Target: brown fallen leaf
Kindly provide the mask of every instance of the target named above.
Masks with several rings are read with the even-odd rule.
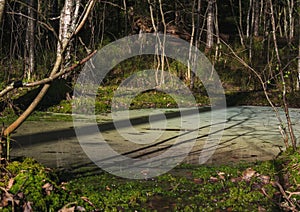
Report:
[[[239,182],[243,179],[241,177],[237,177],[235,178],[231,178],[230,181],[234,183]]]
[[[31,205],[33,203],[29,202],[25,202],[23,206],[23,212],[33,212]]]
[[[257,177],[261,180],[261,182],[264,184],[269,184],[270,182],[270,176],[265,175],[261,175]]]
[[[3,207],[7,206],[9,203],[10,202],[12,202],[13,204],[14,198],[13,200],[13,195],[8,192],[5,188],[1,187],[0,188],[1,190],[5,192],[5,193],[2,197],[2,199],[0,203],[0,206]]]
[[[194,177],[193,182],[197,184],[201,184],[205,181],[201,178],[195,178]]]
[[[81,199],[88,203],[92,206],[95,207],[95,205],[86,197],[81,197]]]
[[[74,212],[75,210],[75,206],[68,208],[63,208],[58,211],[59,212]]]
[[[45,189],[46,194],[49,195],[51,194],[51,191],[53,191],[53,185],[49,183],[47,183],[41,187],[44,189]]]
[[[7,186],[6,189],[9,191],[13,185],[14,181],[14,178],[10,178]]]
[[[211,176],[209,180],[209,182],[214,182],[212,183],[217,182],[218,182],[218,178],[214,177]]]
[[[224,177],[225,173],[223,172],[219,172],[217,173],[219,177],[221,180],[225,180],[225,175]]]
[[[243,180],[244,180],[248,181],[252,179],[251,178],[255,175],[256,171],[251,168],[247,168],[243,173],[242,175],[244,176],[242,176]]]
[[[71,202],[73,203],[69,203],[59,210],[57,211],[60,212],[74,212],[75,210],[75,206],[69,207],[72,205],[76,204],[76,202]]]

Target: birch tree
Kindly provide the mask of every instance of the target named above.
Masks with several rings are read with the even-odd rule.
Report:
[[[28,1],[27,12],[27,17],[28,15],[27,22],[26,34],[25,43],[25,51],[24,53],[25,63],[24,78],[28,81],[30,81],[35,68],[35,31],[36,23],[35,10],[34,6],[35,2],[34,0],[30,0]]]
[[[79,13],[79,11],[72,11],[74,5],[72,0],[66,0],[63,8],[61,12],[60,20],[59,35],[59,39],[57,47],[56,58],[54,65],[49,76],[49,79],[53,79],[55,75],[64,72],[64,68],[62,68],[63,61],[64,57],[64,54],[73,35],[77,34],[87,20],[88,15],[94,6],[97,0],[90,0],[86,5],[83,13],[80,20],[79,19],[75,22],[72,18],[73,18],[74,14]],[[38,104],[42,99],[48,90],[51,84],[44,84],[42,88],[38,94],[26,110],[9,126],[5,130],[3,134],[6,136],[8,135],[20,126],[28,117],[34,110]],[[79,1],[80,0],[76,0],[78,4]]]
[[[207,53],[212,49],[214,41],[213,39],[214,37],[214,10],[213,4],[214,6],[214,0],[208,0],[207,13],[207,20],[206,18],[207,27],[206,42],[205,53]]]

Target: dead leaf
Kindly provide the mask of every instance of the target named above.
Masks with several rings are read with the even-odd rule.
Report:
[[[199,184],[201,184],[205,181],[201,178],[195,178],[193,179],[194,183]]]
[[[66,187],[66,185],[69,183],[63,182],[61,183],[61,187],[63,190],[67,190]]]
[[[44,189],[45,189],[46,194],[49,195],[51,194],[51,191],[53,191],[53,185],[49,183],[47,183],[41,187]]]
[[[23,192],[19,192],[18,194],[17,192],[17,197],[20,199],[24,199],[25,196]]]
[[[75,206],[69,208],[65,208],[65,207],[59,210],[58,212],[74,212],[75,210]]]
[[[218,182],[218,178],[214,177],[210,177],[209,182]]]
[[[265,212],[266,210],[266,209],[260,206],[258,206],[258,212]]]
[[[26,202],[25,204],[24,202],[23,208],[23,212],[32,212],[33,211],[31,206],[31,202]]]
[[[13,185],[14,181],[14,178],[10,178],[7,186],[6,189],[9,191]]]
[[[95,205],[86,197],[81,197],[81,199],[88,203],[92,206],[95,207]]]
[[[255,174],[257,172],[251,168],[247,168],[243,173],[243,178],[242,176],[243,180],[249,181]]]
[[[13,196],[5,189],[1,187],[1,191],[2,189],[5,193],[3,197],[2,198],[2,202],[1,200],[0,206],[3,207],[7,206],[9,203],[10,202],[14,201],[13,198]]]
[[[84,207],[80,206],[77,206],[76,209],[76,211],[80,211],[81,212],[86,211]]]
[[[225,175],[224,177],[225,173],[223,172],[219,172],[217,173],[219,177],[221,180],[225,180]]]
[[[243,179],[240,177],[236,177],[238,178],[231,178],[230,181],[234,183],[239,182]]]
[[[257,178],[259,178],[263,184],[269,184],[270,182],[270,176],[265,175],[261,175]]]
[[[76,202],[71,202],[73,203],[69,203],[59,210],[57,211],[60,212],[74,212],[75,210],[75,206],[69,207],[72,205],[76,204]]]

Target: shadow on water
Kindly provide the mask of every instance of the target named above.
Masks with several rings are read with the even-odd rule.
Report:
[[[25,147],[29,147],[32,145],[36,145],[54,142],[58,140],[63,140],[68,138],[72,138],[76,139],[76,134],[73,128],[69,128],[67,129],[56,130],[26,135],[30,137],[30,142],[26,142],[23,136],[13,136],[13,139],[18,140],[18,145],[15,144],[14,148],[18,148],[18,146]],[[167,150],[173,145],[180,145],[184,143],[191,142],[191,140],[184,140],[174,144],[166,143],[192,132],[192,130],[188,131],[184,131],[177,135],[168,137],[168,138],[152,144],[131,150],[121,154],[130,158],[141,158],[154,156]],[[78,176],[87,175],[91,175],[104,172],[92,162],[81,163],[73,164],[71,168],[63,169],[61,170],[60,175],[63,179],[70,179]],[[241,125],[247,122],[256,115],[250,108],[241,108],[239,112],[228,117],[225,122],[219,123],[215,123],[215,125],[221,125],[226,124],[225,131]],[[232,136],[216,146],[211,146],[190,152],[190,155],[199,155],[203,152],[213,151],[217,148],[223,148],[230,147],[232,141],[240,137],[247,135],[254,130],[248,132],[237,134]],[[130,119],[131,124],[135,126],[149,123],[149,116],[142,116],[140,117]],[[113,122],[108,122],[97,125],[101,132],[115,130],[115,126]],[[208,107],[204,107],[204,108],[185,110],[184,115],[188,116],[199,112],[200,114],[212,110]],[[166,119],[170,120],[171,119],[180,117],[183,115],[178,111],[170,111],[165,114]],[[92,126],[84,126],[82,131],[88,135],[97,133]],[[210,135],[220,133],[218,131],[202,134],[196,138],[197,140],[206,138]],[[117,127],[127,127],[127,120],[120,120]],[[198,131],[211,128],[211,123],[203,126],[198,129],[194,129],[193,131]],[[161,121],[161,115],[153,115],[150,121]],[[115,160],[117,157],[109,157],[96,162]],[[164,144],[163,148],[154,148]],[[250,110],[245,114],[245,110]],[[199,157],[194,157],[199,160]]]

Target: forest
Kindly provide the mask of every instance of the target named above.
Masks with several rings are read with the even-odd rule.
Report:
[[[183,40],[201,51],[208,59],[218,74],[226,96],[227,106],[249,105],[254,106],[269,106],[277,119],[283,145],[293,153],[297,152],[297,143],[289,108],[300,108],[300,0],[145,0],[50,0],[39,1],[31,0],[0,0],[0,114],[2,125],[0,156],[3,158],[7,157],[6,143],[10,135],[32,114],[36,112],[72,113],[73,89],[84,65],[101,49],[117,40],[128,36],[149,33],[167,35]],[[170,72],[183,81],[190,89],[199,106],[209,106],[209,100],[202,82],[189,67],[163,55],[144,55],[126,60],[115,66],[107,75],[99,87],[96,99],[95,111],[100,114],[110,112],[111,99],[119,84],[130,75],[140,70],[149,69],[156,70],[156,75],[161,71]],[[176,103],[165,94],[152,90],[131,103],[131,109],[177,107]],[[299,197],[292,199],[292,195],[285,192],[286,187],[278,185],[279,191],[287,202],[285,206],[279,206],[291,211],[300,206]],[[160,84],[165,81],[156,77],[156,83]],[[299,184],[292,190],[299,193]],[[280,116],[280,108],[284,111],[284,116]],[[84,200],[82,204],[90,204],[89,200]],[[231,207],[224,206],[229,212]],[[27,202],[23,208],[31,205]],[[297,162],[296,169],[300,170]]]
[[[300,76],[299,43],[299,1],[232,1],[149,1],[67,1],[52,1],[36,2],[32,0],[27,2],[15,1],[2,1],[1,6],[1,77],[1,108],[2,114],[6,107],[12,109],[19,115],[29,106],[30,99],[14,100],[38,85],[50,82],[42,80],[51,77],[60,78],[64,80],[67,87],[64,91],[57,91],[56,97],[52,98],[53,104],[65,99],[70,100],[72,95],[70,91],[80,71],[80,63],[94,51],[120,38],[130,35],[142,33],[163,33],[183,39],[203,51],[210,60],[219,74],[224,88],[228,95],[232,97],[227,100],[229,104],[239,104],[238,96],[242,97],[242,92],[248,92],[254,95],[251,102],[242,102],[241,104],[268,104],[285,107],[289,105],[297,107],[299,103],[299,80]],[[133,72],[146,66],[156,67],[163,63],[167,58],[156,59],[144,57],[122,63],[112,71],[107,78],[106,83],[111,85]],[[188,68],[173,61],[166,61],[169,65],[160,68],[173,72],[194,90],[200,87],[202,82],[198,82]],[[265,95],[268,102],[255,99],[260,91]],[[24,118],[30,114],[37,105],[36,103],[26,114]],[[43,91],[45,93],[49,86],[45,84]],[[8,90],[22,86],[22,91],[16,89]],[[139,68],[131,64],[139,64]],[[293,136],[290,136],[294,144]]]

